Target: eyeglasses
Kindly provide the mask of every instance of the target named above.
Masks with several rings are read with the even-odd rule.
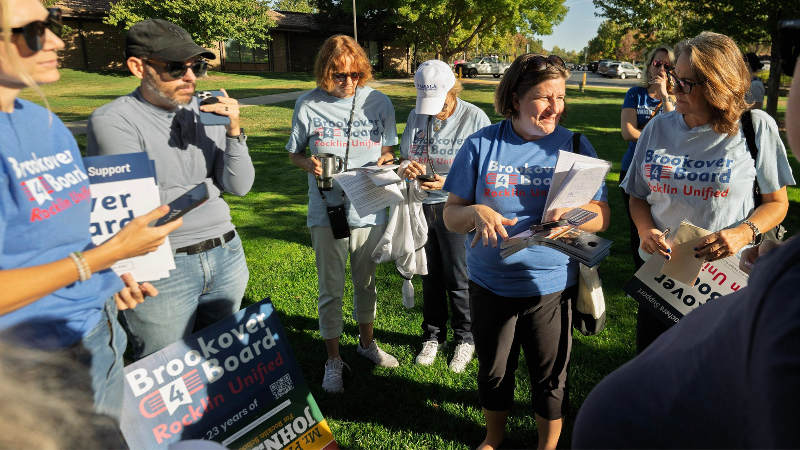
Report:
[[[48,18],[44,21],[37,20],[20,27],[11,28],[12,34],[22,34],[28,48],[34,52],[42,51],[45,40],[45,33],[47,29],[51,30],[56,36],[60,36],[63,28],[61,8],[48,8]]]
[[[208,62],[203,60],[198,60],[191,63],[175,62],[163,62],[147,59],[143,60],[150,65],[154,64],[159,66],[166,67],[167,74],[174,79],[179,79],[185,76],[185,75],[190,67],[196,77],[201,77],[206,74],[208,67]]]
[[[559,67],[568,70],[563,59],[556,55],[551,55],[546,57],[541,55],[536,55],[525,61],[522,70],[523,73],[530,69],[535,72],[546,70],[550,66]]]
[[[669,71],[671,68],[671,64],[668,62],[663,61],[659,60],[653,60],[652,62],[652,66],[657,68],[663,66],[665,67],[665,70]]]
[[[355,83],[356,82],[365,75],[361,72],[354,72],[346,73],[333,73],[332,76],[333,79],[338,82],[345,82],[348,77],[352,79]]]
[[[703,84],[703,82],[691,82],[684,80],[679,79],[674,72],[670,71],[667,74],[674,86],[678,86],[682,93],[687,95],[691,94],[692,88],[695,86]]]

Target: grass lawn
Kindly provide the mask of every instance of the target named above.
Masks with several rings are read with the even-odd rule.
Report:
[[[326,355],[318,330],[316,305],[317,279],[309,233],[305,225],[307,193],[306,175],[290,164],[284,148],[290,129],[294,101],[244,109],[243,120],[257,175],[252,191],[243,198],[227,196],[234,220],[242,236],[251,274],[245,300],[246,305],[271,295],[308,384],[342,448],[395,449],[467,449],[479,444],[485,433],[476,387],[477,360],[472,362],[464,374],[452,374],[441,355],[431,367],[419,367],[412,363],[419,349],[422,317],[420,280],[416,277],[417,302],[413,310],[402,307],[401,280],[391,263],[378,267],[377,280],[379,307],[374,333],[383,348],[398,357],[402,365],[396,369],[380,369],[356,355],[357,325],[350,317],[352,290],[348,282],[345,295],[345,332],[341,341],[343,359],[353,370],[345,373],[345,394],[327,394],[320,387]],[[585,134],[601,157],[615,163],[607,181],[613,220],[604,237],[614,241],[611,254],[601,265],[608,311],[607,329],[597,337],[584,337],[576,333],[570,371],[570,396],[571,410],[559,446],[569,448],[573,419],[588,392],[605,376],[635,355],[635,302],[625,298],[621,288],[634,272],[628,248],[628,229],[618,185],[619,162],[627,146],[619,134],[619,114],[625,90],[589,88],[584,94],[571,87],[568,91],[568,128]],[[71,107],[79,108],[83,118],[97,105],[130,91],[136,83],[127,76],[64,71],[65,82],[47,88],[54,110]],[[505,448],[536,448],[536,436],[527,370],[517,372],[516,401],[510,415]],[[218,84],[207,81],[200,87],[235,87],[243,92],[260,92],[292,83],[305,90],[311,77],[275,80],[274,73],[267,78],[254,75],[221,75]],[[381,87],[394,103],[400,134],[416,94],[411,84]],[[494,85],[465,83],[462,98],[483,108],[494,122],[500,119],[492,110]],[[789,230],[798,230],[799,189],[790,189],[791,208],[785,224]],[[796,174],[800,166],[790,157]],[[444,352],[448,360],[453,355],[451,349]],[[89,100],[79,100],[89,91]],[[82,147],[86,138],[78,137]]]

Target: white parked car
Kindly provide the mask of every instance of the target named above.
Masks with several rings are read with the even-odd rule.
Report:
[[[480,74],[491,74],[496,78],[498,78],[505,73],[511,64],[500,62],[497,57],[476,57],[470,61],[456,65],[455,70],[457,74],[460,67],[463,75],[462,76],[473,78]]]

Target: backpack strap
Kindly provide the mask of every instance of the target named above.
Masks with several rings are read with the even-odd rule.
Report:
[[[579,154],[580,152],[580,143],[581,133],[579,133],[575,132],[574,134],[573,132],[573,139],[572,152],[575,153]]]
[[[756,143],[754,126],[752,119],[751,111],[748,110],[743,113],[741,117],[741,124],[749,152],[755,164],[757,163],[758,147]],[[755,209],[762,203],[758,184],[757,177],[755,178],[753,187],[754,203]]]

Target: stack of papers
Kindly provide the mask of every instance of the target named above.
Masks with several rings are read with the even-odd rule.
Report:
[[[536,232],[528,230],[507,239],[500,245],[501,257],[505,258],[525,248],[536,245],[544,246],[561,252],[589,267],[595,266],[610,253],[611,241],[572,226],[569,225]]]
[[[90,231],[93,243],[99,245],[108,240],[136,217],[146,214],[161,205],[159,192],[154,173],[154,166],[145,152],[128,154],[90,157],[82,158],[89,177],[91,196],[91,216]],[[130,273],[137,282],[153,281],[169,277],[169,271],[176,268],[168,237],[163,244],[155,251],[143,256],[121,260],[112,266],[112,270],[119,275]]]
[[[590,202],[602,184],[611,167],[610,162],[570,152],[560,151],[552,179],[545,206],[545,213],[542,221],[549,221],[554,219],[547,217],[549,212],[559,208],[573,208],[582,206]]]
[[[402,180],[394,171],[399,165],[384,165],[382,166],[367,166],[353,169],[333,175],[332,178],[336,180],[347,196],[359,216],[364,217],[403,201],[403,196],[398,185]]]

